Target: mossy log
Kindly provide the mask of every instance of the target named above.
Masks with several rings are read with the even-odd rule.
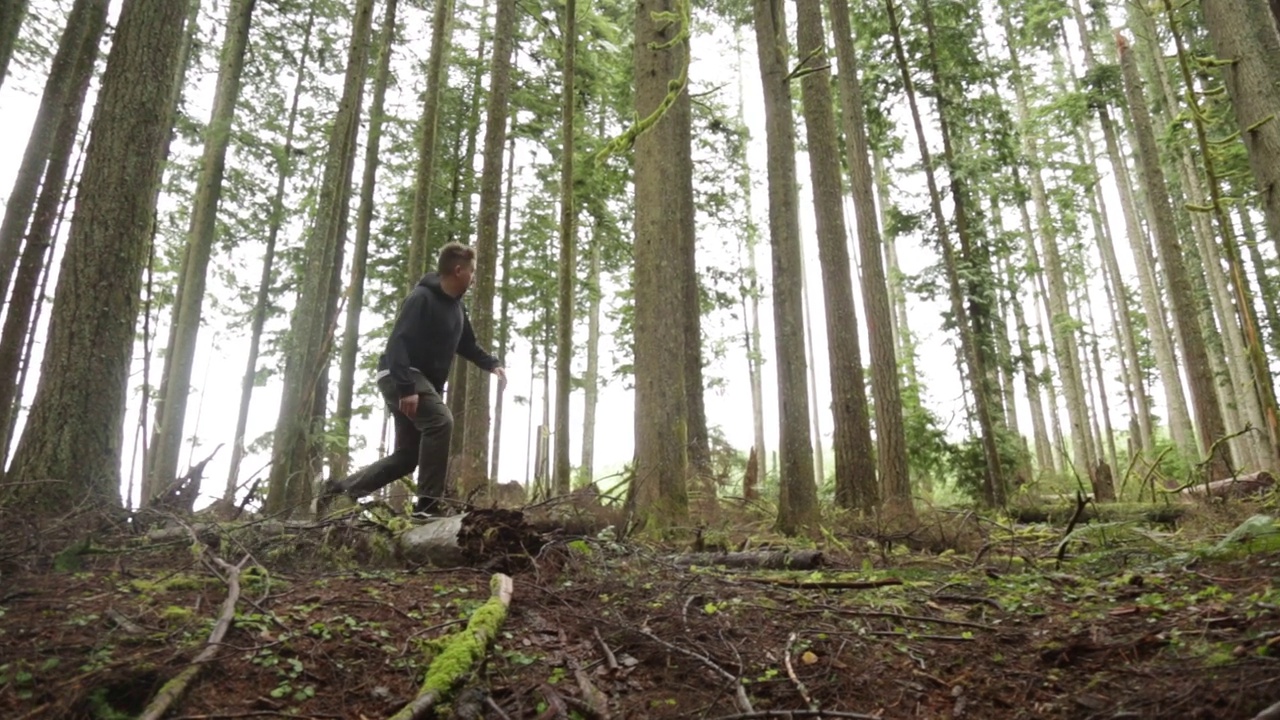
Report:
[[[473,613],[465,629],[449,638],[444,647],[430,663],[418,696],[393,716],[389,720],[416,720],[424,717],[470,674],[477,662],[483,658],[489,645],[497,635],[505,619],[513,593],[513,581],[508,575],[498,573],[491,578],[491,598]]]
[[[1156,524],[1172,524],[1177,522],[1187,509],[1179,504],[1159,504],[1115,503],[1099,504],[1089,503],[1081,513],[1077,521],[1125,521],[1144,522]],[[1021,523],[1046,523],[1058,525],[1064,525],[1070,521],[1077,509],[1074,504],[1065,503],[1012,507],[1008,510],[1012,519]]]

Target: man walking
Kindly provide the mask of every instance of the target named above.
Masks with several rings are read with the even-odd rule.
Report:
[[[441,396],[456,354],[498,377],[501,384],[507,380],[500,361],[478,346],[462,297],[473,283],[475,268],[475,250],[460,243],[450,242],[440,251],[436,272],[427,273],[403,302],[384,352],[378,363],[377,384],[395,420],[395,449],[393,454],[340,480],[327,482],[319,503],[321,512],[332,498],[343,493],[353,499],[373,492],[418,468],[417,495],[413,515],[421,518],[441,514],[453,421],[452,414]]]

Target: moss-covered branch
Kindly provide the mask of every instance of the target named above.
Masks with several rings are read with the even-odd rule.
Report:
[[[483,656],[504,622],[511,599],[513,588],[512,578],[504,574],[495,574],[491,580],[491,598],[473,613],[466,628],[449,639],[444,647],[429,665],[424,681],[416,698],[393,716],[389,720],[416,720],[423,717],[447,695],[449,691],[468,675],[474,666]]]

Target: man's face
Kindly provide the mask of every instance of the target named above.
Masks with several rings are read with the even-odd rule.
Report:
[[[456,275],[459,279],[464,290],[471,288],[475,282],[475,276],[476,264],[474,259],[459,266],[455,271]]]

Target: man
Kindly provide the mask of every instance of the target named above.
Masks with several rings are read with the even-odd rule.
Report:
[[[413,516],[424,518],[441,514],[441,503],[444,494],[453,416],[441,396],[456,354],[498,377],[505,384],[505,372],[499,360],[478,347],[466,308],[460,300],[474,281],[475,250],[455,241],[441,249],[436,272],[426,273],[403,303],[378,366],[377,384],[395,420],[395,453],[339,481],[328,481],[318,506],[322,509],[339,493],[354,498],[371,493],[418,468],[417,495]]]

